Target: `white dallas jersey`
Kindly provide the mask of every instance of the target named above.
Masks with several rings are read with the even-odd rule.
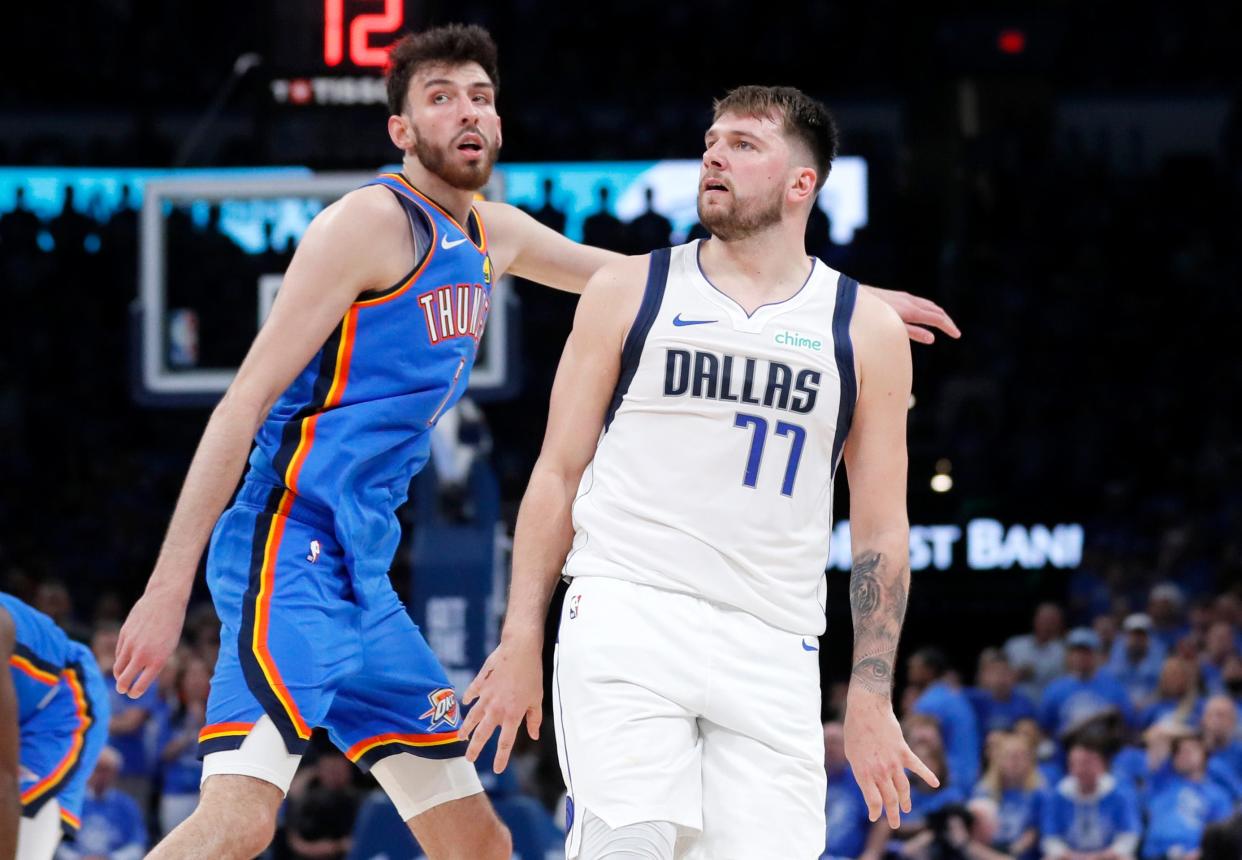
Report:
[[[825,570],[829,552],[834,476],[854,409],[857,388],[849,327],[859,284],[816,260],[804,287],[787,301],[764,305],[750,315],[709,281],[699,265],[698,241],[653,253],[643,301],[623,347],[620,378],[593,460],[584,472],[573,508],[575,539],[564,570],[569,577],[605,576],[687,593],[749,612],[772,625],[803,635],[820,635],[825,627]]]

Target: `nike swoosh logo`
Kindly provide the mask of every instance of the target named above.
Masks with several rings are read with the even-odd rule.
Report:
[[[463,238],[453,241],[448,240],[447,236],[442,238],[441,247],[445,250],[450,250],[455,247],[462,244],[468,240]]]
[[[805,651],[812,652],[819,650],[817,646],[809,645],[805,639],[802,640],[802,646]]]
[[[673,319],[673,324],[678,327],[685,326],[707,324],[719,322],[716,320],[682,320],[680,313]]]

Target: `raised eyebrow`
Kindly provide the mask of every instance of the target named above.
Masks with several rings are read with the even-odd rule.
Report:
[[[458,86],[458,82],[448,79],[439,78],[427,80],[422,86],[427,89],[439,86]],[[495,85],[488,81],[475,81],[465,84],[466,88],[474,88],[472,89],[484,88],[490,90],[495,90]]]

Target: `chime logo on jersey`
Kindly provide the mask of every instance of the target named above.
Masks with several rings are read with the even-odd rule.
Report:
[[[490,293],[486,286],[479,284],[458,284],[438,287],[418,295],[418,301],[423,310],[430,344],[434,345],[453,338],[470,337],[477,342],[482,336],[490,306]],[[490,279],[490,265],[485,265],[485,275]]]
[[[427,731],[432,731],[442,724],[457,728],[459,720],[457,701],[455,693],[452,689],[445,688],[434,691],[427,695],[432,708],[420,715],[420,719],[431,719]]]

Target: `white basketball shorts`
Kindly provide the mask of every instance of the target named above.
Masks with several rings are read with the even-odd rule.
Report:
[[[553,681],[554,707],[560,764],[568,792],[567,858],[574,860],[581,847],[583,810],[588,810],[612,828],[643,821],[671,821],[679,827],[677,857],[719,860],[816,860],[825,841],[825,774],[817,639],[774,628],[750,614],[689,595],[604,577],[578,577],[570,584],[561,615]]]

